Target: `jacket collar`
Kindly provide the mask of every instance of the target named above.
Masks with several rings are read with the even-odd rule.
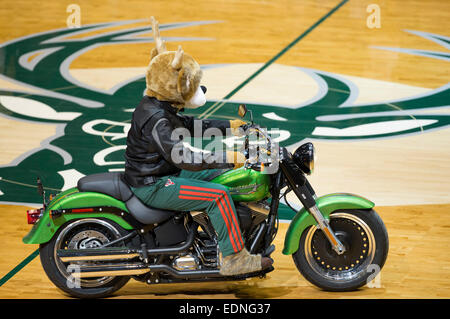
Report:
[[[151,102],[152,103],[157,106],[164,109],[173,114],[174,114],[178,113],[178,111],[182,111],[185,109],[179,109],[173,106],[172,105],[169,101],[163,101],[159,100],[154,97],[151,97],[147,96],[148,100],[149,98]]]

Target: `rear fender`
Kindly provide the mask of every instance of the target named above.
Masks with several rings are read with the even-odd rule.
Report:
[[[48,205],[42,216],[32,228],[30,232],[22,239],[25,244],[42,244],[51,240],[51,239],[61,226],[71,220],[87,218],[99,218],[108,219],[116,223],[125,229],[130,230],[134,228],[122,218],[116,214],[102,212],[96,209],[92,212],[80,213],[74,213],[66,212],[53,219],[50,215],[51,211],[62,210],[69,210],[77,208],[106,207],[104,206],[117,208],[124,213],[128,214],[128,211],[124,203],[110,196],[104,194],[93,192],[79,192],[77,188],[72,188],[57,195]]]
[[[319,209],[326,219],[329,220],[329,215],[336,210],[351,209],[356,209],[369,210],[375,206],[374,203],[360,196],[352,194],[340,193],[335,193],[322,196],[316,199],[316,203]],[[288,255],[295,253],[298,249],[301,236],[304,231],[309,227],[317,224],[317,223],[313,216],[303,207],[295,216],[292,220],[287,231],[284,244],[283,254]]]

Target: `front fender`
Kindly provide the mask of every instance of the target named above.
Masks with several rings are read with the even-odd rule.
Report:
[[[335,193],[322,196],[316,199],[316,203],[319,209],[326,219],[329,219],[329,215],[336,210],[347,209],[371,209],[376,205],[367,199],[357,195],[344,193]],[[298,250],[300,238],[304,230],[310,226],[317,225],[317,223],[313,216],[303,207],[295,216],[292,220],[286,234],[284,246],[282,253],[288,255],[295,253]]]
[[[134,228],[120,217],[110,213],[94,212],[70,214],[63,214],[53,220],[50,216],[50,211],[53,210],[90,207],[103,206],[109,206],[116,207],[127,213],[128,211],[124,203],[110,196],[104,194],[92,192],[79,192],[77,188],[72,188],[59,194],[49,203],[46,209],[41,217],[26,236],[21,240],[26,244],[42,244],[48,242],[63,224],[73,219],[92,218],[105,218],[111,220],[127,230]]]

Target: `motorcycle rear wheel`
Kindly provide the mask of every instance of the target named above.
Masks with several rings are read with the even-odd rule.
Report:
[[[338,255],[332,248],[322,231],[316,226],[312,226],[305,230],[300,238],[299,249],[293,255],[293,259],[300,273],[310,282],[321,289],[338,292],[355,290],[367,284],[383,267],[387,257],[389,246],[388,234],[385,225],[377,213],[373,210],[368,211],[356,210],[349,210],[345,211],[336,211],[330,214],[330,226],[347,249],[344,254]]]
[[[130,277],[123,276],[117,277],[108,277],[83,279],[77,280],[70,276],[71,270],[56,256],[56,250],[68,248],[73,249],[94,248],[97,246],[119,238],[125,234],[125,230],[115,223],[108,220],[89,218],[72,221],[61,227],[49,242],[39,245],[41,263],[48,277],[58,288],[74,297],[81,298],[100,298],[108,296],[121,288],[129,281]]]

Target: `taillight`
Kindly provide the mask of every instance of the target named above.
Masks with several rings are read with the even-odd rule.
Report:
[[[42,213],[43,209],[41,208],[39,209],[37,209],[27,210],[27,218],[28,224],[35,224],[42,215]]]

